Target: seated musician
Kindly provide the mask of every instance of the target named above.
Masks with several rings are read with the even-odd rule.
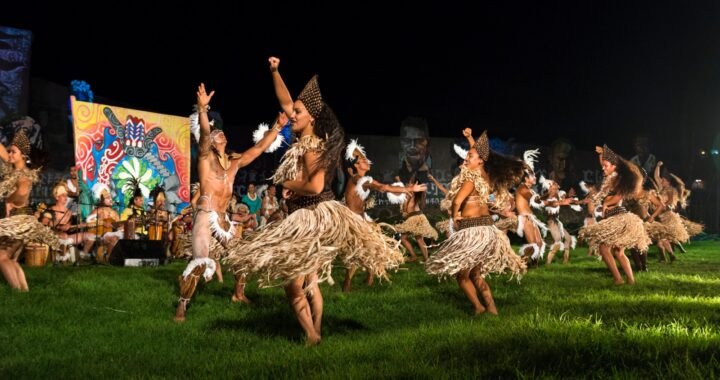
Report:
[[[139,189],[136,189],[127,207],[122,212],[120,215],[120,221],[127,221],[125,228],[127,228],[134,223],[134,235],[128,232],[131,231],[125,231],[125,238],[132,239],[139,239],[142,237],[147,237],[146,220],[146,213],[144,207],[144,197],[142,193]]]
[[[96,192],[99,201],[98,206],[89,214],[86,220],[86,224],[90,227],[89,232],[94,233],[102,243],[102,249],[98,246],[98,256],[102,261],[110,255],[112,249],[115,245],[123,236],[123,230],[114,231],[117,222],[120,218],[119,214],[112,208],[113,202],[108,187],[101,184]]]
[[[52,189],[52,194],[55,199],[56,203],[45,211],[51,214],[50,226],[55,233],[64,245],[82,245],[79,254],[80,258],[86,258],[90,257],[89,253],[93,246],[95,241],[95,234],[87,232],[79,232],[78,229],[86,226],[84,224],[76,225],[72,224],[74,214],[71,209],[67,209],[68,193],[68,189],[64,183],[59,183]],[[70,261],[75,262],[75,257],[67,257]]]

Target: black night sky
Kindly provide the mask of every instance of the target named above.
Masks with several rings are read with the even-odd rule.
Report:
[[[59,2],[18,5],[0,15],[0,24],[34,31],[31,75],[67,85],[73,78],[89,81],[96,95],[136,108],[180,115],[189,114],[198,81],[217,91],[213,106],[222,113],[226,124],[248,126],[274,118],[277,108],[267,68],[267,56],[276,55],[282,59],[281,70],[294,96],[314,72],[319,74],[322,91],[349,133],[397,135],[401,120],[410,114],[428,118],[432,136],[458,136],[463,126],[490,130],[492,136],[545,144],[564,135],[586,150],[604,142],[627,149],[636,133],[649,134],[660,150],[671,151],[678,133],[690,136],[686,146],[714,137],[720,120],[720,2],[535,2],[488,5],[474,2],[473,6],[438,2],[432,6],[419,6],[416,1],[385,5],[362,3],[328,2],[324,4],[284,6],[256,3],[218,6],[206,1],[181,8],[175,2],[172,9],[147,9],[145,5],[115,5],[100,13],[94,6]]]

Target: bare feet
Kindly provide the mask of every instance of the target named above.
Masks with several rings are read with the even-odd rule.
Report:
[[[180,323],[185,321],[185,315],[187,303],[188,302],[184,300],[180,300],[179,302],[178,300],[178,305],[176,310],[176,314],[174,318],[176,322]]]
[[[235,303],[241,302],[245,304],[250,305],[252,304],[252,301],[249,299],[243,294],[237,295],[238,294],[233,294],[231,298],[231,300],[234,304]]]
[[[368,272],[368,274],[366,280],[366,284],[369,288],[370,287],[373,285],[374,281],[374,277],[371,272]]]
[[[305,345],[306,347],[310,347],[315,346],[320,344],[321,340],[321,336],[319,335],[315,335],[313,336],[309,336],[306,338]]]
[[[485,308],[481,306],[480,308],[476,309],[475,308],[474,315],[477,316],[483,314],[487,311],[486,310]]]
[[[623,285],[626,283],[622,280],[614,280],[614,285],[621,286],[619,285]]]
[[[408,260],[405,261],[408,263],[417,261],[417,256],[413,256]]]

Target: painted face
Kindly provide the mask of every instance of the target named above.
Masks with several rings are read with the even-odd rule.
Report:
[[[225,135],[223,131],[219,130],[215,130],[210,133],[211,143],[215,146],[223,146],[227,144],[227,140]]]
[[[304,131],[307,127],[312,127],[312,123],[315,119],[310,115],[302,101],[296,100],[293,106],[293,112],[290,117],[292,124],[292,131],[298,133]]]
[[[474,149],[470,149],[464,161],[464,165],[469,169],[476,169],[481,166],[482,166],[484,162],[479,156],[478,152]]]
[[[602,169],[605,176],[607,176],[615,172],[616,168],[616,165],[611,164],[609,161],[603,160],[601,164]]]

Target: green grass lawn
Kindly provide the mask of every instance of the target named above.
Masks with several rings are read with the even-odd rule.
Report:
[[[615,286],[603,263],[587,257],[584,247],[573,252],[571,265],[557,263],[530,271],[519,283],[497,276],[489,279],[500,315],[471,316],[472,308],[453,281],[438,282],[414,263],[393,274],[393,283],[364,287],[362,272],[355,279],[352,293],[346,295],[338,290],[345,272],[337,267],[334,286],[324,285],[325,307],[322,345],[311,348],[303,347],[303,336],[281,289],[259,289],[252,282],[246,294],[256,302],[251,306],[231,304],[232,279],[207,284],[192,301],[185,324],[173,323],[178,275],[186,264],[179,262],[157,268],[128,268],[101,266],[25,268],[31,291],[21,294],[0,283],[0,379],[43,378],[415,378],[615,377],[626,378],[670,377],[707,379],[720,377],[720,243],[708,241],[692,243],[674,264],[659,263],[653,249],[649,259],[649,272],[636,274],[636,286]]]

